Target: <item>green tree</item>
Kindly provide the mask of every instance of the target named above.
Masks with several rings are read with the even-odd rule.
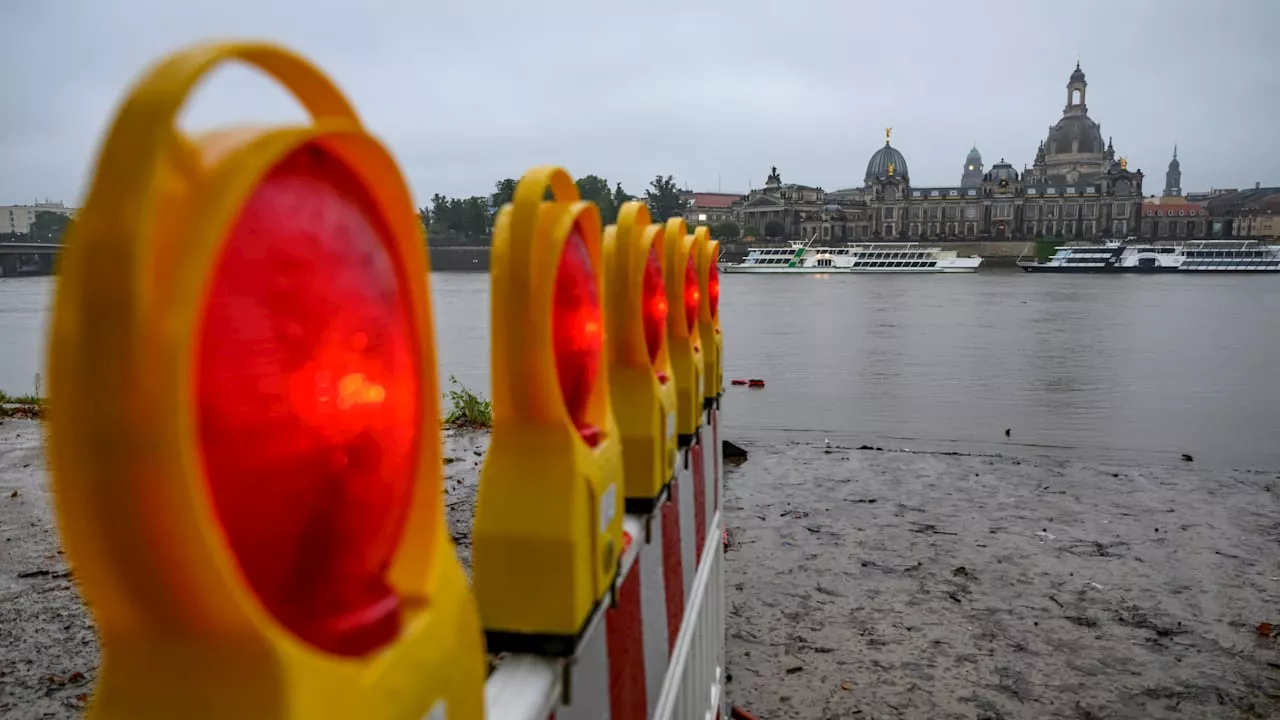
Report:
[[[491,204],[495,212],[504,205],[511,202],[513,198],[517,181],[512,178],[506,178],[495,183],[495,192],[490,196]]]
[[[680,192],[671,175],[663,176],[658,174],[651,182],[645,193],[646,201],[654,220],[658,222],[663,222],[672,217],[681,215],[684,207],[680,197]]]
[[[608,181],[596,175],[586,175],[575,181],[583,200],[593,202],[598,206],[601,216],[602,223],[606,225],[614,223],[616,219],[618,207],[615,203]]]
[[[613,191],[613,203],[616,208],[621,208],[622,205],[627,202],[635,199],[635,197],[626,192],[622,187],[621,183],[617,183]]]
[[[785,233],[786,229],[784,224],[779,219],[771,219],[766,222],[764,229],[764,233],[767,238],[781,238]]]
[[[44,211],[46,212],[37,212],[35,218],[30,224],[28,232],[29,236],[29,242],[38,243],[58,243],[62,242],[64,235],[70,228],[72,222],[70,218],[60,213]]]
[[[760,236],[760,230],[756,227],[752,225],[748,225],[742,228],[742,234],[744,238],[756,238]]]
[[[718,240],[735,240],[739,238],[741,234],[741,230],[737,223],[731,220],[726,220],[713,224],[710,228],[711,236]]]

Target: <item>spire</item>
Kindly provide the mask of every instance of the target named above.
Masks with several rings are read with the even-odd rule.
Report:
[[[1173,154],[1173,159],[1177,161],[1177,146],[1176,142],[1174,147]]]

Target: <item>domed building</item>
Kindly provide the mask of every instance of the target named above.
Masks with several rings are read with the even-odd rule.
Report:
[[[890,139],[892,128],[886,128],[885,135],[885,144],[873,154],[868,162],[864,180],[865,187],[871,187],[874,183],[891,179],[909,185],[909,175],[905,157],[900,151],[891,146]]]
[[[1118,157],[1109,138],[1104,142],[1100,125],[1089,116],[1086,103],[1087,79],[1078,62],[1066,85],[1067,96],[1062,115],[1039,144],[1032,165],[1019,171],[1003,158],[987,170],[975,145],[967,153],[959,186],[920,186],[912,184],[905,155],[891,144],[891,128],[886,128],[884,143],[871,154],[860,186],[827,192],[805,186],[783,185],[774,172],[764,190],[752,193],[743,212],[744,223],[781,223],[787,230],[786,236],[851,241],[957,240],[966,239],[1020,240],[1038,238],[1097,240],[1109,237],[1122,238],[1138,233],[1142,212],[1142,171],[1129,169],[1126,158]],[[1177,166],[1172,164],[1167,184],[1173,189],[1178,183]]]
[[[1043,150],[1043,180],[1071,184],[1087,179],[1097,178],[1107,170],[1106,146],[1103,141],[1099,124],[1089,117],[1086,101],[1087,84],[1085,75],[1078,62],[1067,83],[1067,99],[1062,118],[1049,128],[1047,137],[1041,146]]]

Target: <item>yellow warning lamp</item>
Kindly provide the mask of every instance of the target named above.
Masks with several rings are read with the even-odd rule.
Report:
[[[678,442],[681,448],[691,444],[700,426],[703,403],[702,380],[703,364],[698,325],[700,293],[697,271],[697,236],[688,233],[684,218],[676,217],[666,221],[664,232],[664,248],[666,255],[664,278],[669,305],[673,311],[668,324],[668,347],[672,368],[676,381]]]
[[[616,224],[605,228],[603,241],[606,276],[605,314],[611,400],[622,443],[626,512],[638,514],[651,514],[673,474],[677,453],[676,390],[667,349],[668,300],[663,277],[664,226],[652,223],[647,205],[631,200],[620,207]]]
[[[102,636],[103,660],[90,718],[363,718],[482,717],[486,659],[477,610],[447,534],[442,509],[438,393],[423,238],[406,185],[389,153],[364,130],[350,104],[322,73],[297,56],[268,44],[205,44],[176,53],[149,70],[126,99],[106,137],[88,196],[63,254],[49,354],[53,486],[64,545]],[[232,60],[252,65],[287,88],[312,116],[309,124],[185,135],[175,121],[191,89],[211,69]]]
[[[529,171],[517,185],[512,201],[496,217],[491,253],[491,303],[493,423],[491,442],[481,470],[473,535],[473,582],[490,650],[571,656],[594,610],[612,591],[622,549],[623,490],[622,447],[610,402],[602,284],[601,225],[597,206],[581,200],[573,179],[558,167],[539,167]],[[549,187],[552,199],[543,201]]]
[[[711,239],[709,227],[700,225],[693,234],[698,238],[694,246],[698,248],[697,274],[700,292],[698,320],[704,367],[703,382],[704,405],[709,408],[715,405],[723,391],[722,368],[722,340],[719,313],[720,282],[717,262],[720,249],[719,242]]]

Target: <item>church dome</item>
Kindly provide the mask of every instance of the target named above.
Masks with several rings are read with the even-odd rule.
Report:
[[[1079,62],[1078,61],[1076,67],[1071,75],[1069,81],[1071,83],[1084,83],[1086,80],[1083,72],[1080,67]]]
[[[969,152],[966,159],[966,164],[980,165],[982,161],[981,155],[978,149],[974,145]]]
[[[991,167],[987,174],[987,178],[994,183],[1003,180],[1014,182],[1018,181],[1018,172],[1007,162],[1003,158]]]
[[[904,181],[909,182],[909,178],[906,160],[902,153],[895,149],[886,140],[886,144],[873,154],[868,163],[864,180],[868,183],[878,180],[883,180],[891,175],[896,178],[900,178]],[[892,173],[889,172],[892,164]]]
[[[1045,149],[1048,156],[1076,153],[1102,154],[1106,146],[1101,136],[1100,126],[1085,114],[1064,115],[1051,129],[1045,144]]]

